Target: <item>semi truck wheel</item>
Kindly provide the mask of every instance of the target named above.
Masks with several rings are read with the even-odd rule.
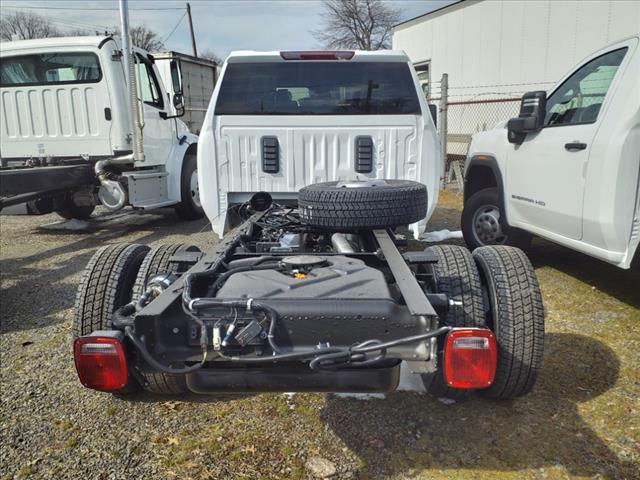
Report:
[[[79,205],[74,202],[72,195],[66,195],[62,201],[61,206],[56,211],[57,214],[63,218],[68,219],[76,219],[85,220],[89,218],[95,209],[95,205]]]
[[[196,220],[204,217],[204,211],[200,199],[197,171],[197,159],[195,155],[186,155],[183,163],[180,183],[181,189],[181,202],[175,208],[179,217],[185,220]]]
[[[192,245],[182,244],[164,244],[154,248],[147,253],[138,272],[133,291],[133,298],[137,300],[144,292],[146,283],[150,279],[154,276],[159,274],[172,272],[180,269],[180,265],[169,261],[175,254],[181,251],[199,251],[198,247]],[[151,373],[144,372],[142,375],[145,380],[143,387],[146,390],[158,394],[178,394],[185,393],[187,389],[186,383],[184,375],[175,375],[155,372]]]
[[[504,246],[489,246],[476,249],[473,254],[488,292],[490,309],[488,315],[487,325],[495,334],[498,346],[498,363],[494,382],[491,387],[480,392],[489,397],[503,399],[507,399],[524,395],[531,390],[535,382],[542,363],[544,340],[544,308],[536,274],[529,260],[523,252],[517,248]]]
[[[460,304],[451,305],[447,314],[443,321],[444,325],[455,327],[485,327],[485,310],[482,287],[478,270],[471,254],[468,249],[460,246],[444,245],[428,247],[425,251],[431,252],[439,261],[433,265],[436,285],[436,292],[447,294],[450,300]],[[473,390],[452,388],[447,385],[444,376],[442,353],[444,346],[445,337],[441,336],[439,342],[438,363],[439,367],[436,373],[423,375],[423,381],[428,392],[438,397],[461,399],[469,395]]]
[[[410,224],[425,218],[427,209],[427,190],[425,185],[417,182],[402,180],[374,180],[365,181],[338,181],[313,184],[303,188],[299,193],[299,203],[301,219],[308,225],[325,228],[339,229],[376,229]]]
[[[116,309],[131,301],[133,285],[142,262],[149,249],[148,246],[137,244],[115,244],[102,247],[95,253],[88,263],[82,275],[77,293],[72,329],[73,338],[75,339],[98,330],[111,330],[111,315]],[[128,385],[116,393],[123,394],[133,392],[139,388],[139,383],[131,376]]]
[[[462,231],[466,243],[472,250],[479,247],[490,245],[509,245],[524,248],[528,247],[531,242],[532,236],[526,232],[508,226],[505,221],[505,216],[501,206],[499,189],[494,187],[481,190],[474,194],[465,202],[461,220]]]

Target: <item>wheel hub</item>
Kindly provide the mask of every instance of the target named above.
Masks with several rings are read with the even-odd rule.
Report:
[[[500,211],[498,207],[493,205],[489,205],[479,208],[475,213],[473,222],[474,230],[474,234],[479,243],[487,245],[492,244],[502,244],[506,242],[506,237],[502,229],[500,222]]]

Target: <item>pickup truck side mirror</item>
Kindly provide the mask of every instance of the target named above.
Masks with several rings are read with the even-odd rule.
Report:
[[[519,116],[511,119],[507,122],[508,136],[508,142],[516,144],[521,144],[528,133],[538,132],[542,127],[544,122],[546,106],[546,91],[534,91],[523,94]]]

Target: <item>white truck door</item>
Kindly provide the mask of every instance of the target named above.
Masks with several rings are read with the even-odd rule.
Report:
[[[624,48],[608,52],[591,59],[579,67],[548,97],[544,125],[539,132],[528,134],[522,145],[509,145],[506,178],[506,200],[508,221],[510,225],[533,231],[542,230],[573,239],[582,239],[584,186],[590,147],[600,123],[599,114],[610,86],[626,52]]]
[[[167,163],[172,152],[175,141],[175,133],[173,129],[174,121],[163,119],[159,114],[164,113],[170,114],[169,101],[164,95],[165,91],[150,61],[138,53],[137,58],[138,79],[138,94],[143,106],[143,140],[145,155],[145,165],[162,165]]]

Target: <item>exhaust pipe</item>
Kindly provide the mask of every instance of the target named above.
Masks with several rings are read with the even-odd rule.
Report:
[[[343,254],[352,253],[356,253],[359,249],[356,242],[354,240],[352,235],[346,235],[342,233],[336,233],[331,236],[331,243],[334,249],[339,253]]]
[[[143,123],[141,118],[140,107],[137,97],[137,90],[136,63],[132,48],[129,30],[129,23],[128,0],[120,0],[120,11],[123,59],[124,67],[126,74],[129,102],[129,118],[132,129],[132,149],[135,161],[143,162],[145,159],[143,145]]]

